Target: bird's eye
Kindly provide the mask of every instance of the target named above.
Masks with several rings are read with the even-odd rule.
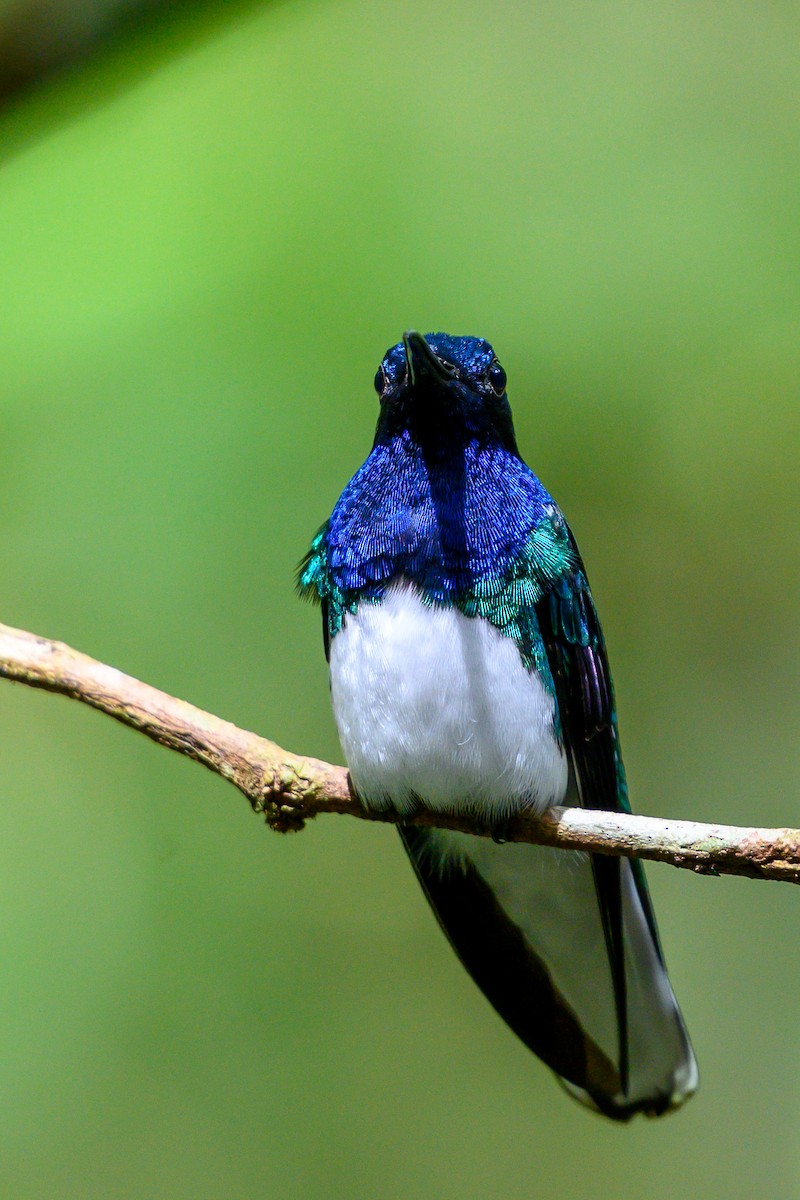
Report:
[[[496,395],[500,396],[506,391],[507,379],[506,372],[496,357],[492,362],[488,370],[486,377],[490,386]]]
[[[388,383],[388,379],[383,365],[381,365],[375,375],[374,384],[375,389],[379,396],[385,391]]]

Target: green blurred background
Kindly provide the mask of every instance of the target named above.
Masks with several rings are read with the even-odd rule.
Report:
[[[294,598],[293,565],[369,446],[377,406],[370,382],[383,351],[409,326],[488,336],[507,367],[521,448],[566,511],[586,558],[611,649],[633,800],[640,812],[739,823],[798,824],[798,512],[800,321],[800,12],[782,3],[406,3],[300,0],[208,6],[132,30],[108,50],[12,103],[0,119],[0,619],[60,639],[302,752],[338,760],[317,614]],[[0,686],[2,801],[0,805],[0,1193],[5,1197],[323,1198],[738,1197],[797,1195],[800,1175],[800,898],[793,888],[649,869],[668,959],[702,1067],[702,1092],[672,1118],[616,1128],[576,1106],[498,1019],[445,945],[392,831],[331,817],[290,838],[269,834],[222,781],[79,706],[5,683]]]

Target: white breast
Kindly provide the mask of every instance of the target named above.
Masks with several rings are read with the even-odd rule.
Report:
[[[330,659],[332,700],[342,746],[356,788],[365,805],[409,811],[418,797],[431,810],[475,811],[500,818],[526,807],[540,811],[563,800],[567,785],[567,762],[555,739],[553,729],[554,702],[535,674],[524,667],[516,644],[482,618],[468,618],[454,609],[425,605],[412,584],[393,584],[380,604],[362,603],[332,640]]]

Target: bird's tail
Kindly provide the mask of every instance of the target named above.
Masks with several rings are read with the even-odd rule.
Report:
[[[493,1006],[520,1038],[553,1069],[573,1096],[614,1119],[626,1120],[638,1111],[657,1116],[683,1103],[697,1088],[697,1069],[689,1038],[663,963],[641,868],[627,860],[621,860],[621,881],[626,1010],[621,1021],[590,855],[524,844],[499,845],[489,839],[442,830],[404,827],[400,833],[421,883],[446,935],[464,964]]]

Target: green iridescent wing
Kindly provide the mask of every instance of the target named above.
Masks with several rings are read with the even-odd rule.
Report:
[[[296,582],[298,594],[304,599],[319,602],[321,606],[323,639],[326,661],[330,662],[330,606],[333,589],[328,568],[326,538],[329,523],[325,522],[319,529],[306,553],[298,564]]]

